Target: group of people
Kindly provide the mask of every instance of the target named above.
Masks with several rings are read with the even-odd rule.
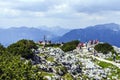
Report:
[[[99,41],[97,40],[91,40],[85,43],[81,42],[80,42],[77,47],[78,50],[82,51],[82,47],[86,47],[90,53],[91,51],[95,57],[96,55],[97,57],[97,51],[91,46],[93,46],[99,43]],[[114,53],[113,56],[113,61],[116,61],[116,53]]]
[[[93,53],[94,57],[95,56],[97,55],[97,51],[95,50],[94,49],[92,46],[98,44],[100,42],[97,40],[91,40],[89,41],[84,43],[82,42],[79,43],[77,47],[78,50],[83,51],[82,48],[82,47],[86,47],[88,51]]]
[[[82,49],[82,47],[88,47],[95,44],[98,44],[100,42],[97,40],[91,40],[85,43],[84,42],[80,42],[77,47],[80,49]]]

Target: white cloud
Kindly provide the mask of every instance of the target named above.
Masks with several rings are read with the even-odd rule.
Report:
[[[71,4],[74,8],[76,11],[81,12],[94,13],[104,11],[119,11],[120,9],[120,4],[119,6],[120,1],[118,0],[96,0],[98,1],[94,0],[77,0],[78,2],[74,4]]]
[[[69,9],[69,6],[65,4],[55,5],[53,7],[51,10],[53,11],[54,10],[54,12],[56,12],[56,13],[61,13],[67,11],[67,9]],[[53,10],[52,10],[53,9]]]
[[[38,26],[42,25],[53,26],[59,26],[74,27],[80,27],[97,24],[102,23],[106,23],[113,22],[120,23],[120,4],[119,6],[120,1],[118,0],[0,0],[0,25],[3,26],[19,26],[23,25],[30,26]],[[31,22],[32,20],[32,24]],[[3,22],[4,21],[6,22]]]
[[[7,8],[0,8],[0,17],[3,18],[15,18],[19,16],[20,16],[21,12],[18,10],[11,9]]]
[[[25,2],[44,2],[46,0],[20,0],[18,1]]]

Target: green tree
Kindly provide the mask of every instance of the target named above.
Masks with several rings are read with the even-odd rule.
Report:
[[[0,46],[0,54],[2,54],[6,49],[1,43]]]
[[[37,49],[37,45],[31,40],[26,40],[24,39],[19,41],[15,43],[14,43],[7,47],[7,51],[15,55],[18,54],[19,54],[23,57],[27,59],[32,59],[34,56],[34,51],[31,50],[33,49]]]
[[[15,55],[7,53],[3,53],[5,54],[0,55],[0,80],[41,80],[44,78],[42,78],[40,73],[39,75],[39,72],[36,67],[33,67],[30,61],[24,60],[20,60],[20,55]]]

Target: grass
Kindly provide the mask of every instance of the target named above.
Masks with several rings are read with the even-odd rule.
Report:
[[[113,61],[113,58],[106,58],[106,60]]]
[[[67,73],[63,76],[63,80],[73,80],[73,76],[69,73]]]
[[[65,75],[67,72],[67,70],[64,66],[60,65],[61,66],[57,66],[53,68],[55,69],[57,74],[59,74],[59,70],[63,72]]]
[[[54,62],[54,58],[53,57],[49,57],[45,60],[52,62]]]
[[[83,74],[82,73],[82,78],[86,80],[89,80],[88,76]]]
[[[113,70],[110,72],[113,74],[109,75],[110,79],[112,79],[112,76],[117,76],[117,79],[120,80],[120,69],[114,67]],[[118,76],[117,75],[118,75]]]
[[[56,48],[61,46],[61,44],[48,44],[44,46],[47,47],[52,47]]]
[[[114,66],[112,64],[101,61],[99,61],[98,65],[102,67],[102,68],[106,68]]]
[[[39,56],[44,57],[46,55],[43,53],[38,54]]]
[[[41,76],[50,76],[50,77],[54,76],[54,74],[46,72],[41,72]]]
[[[106,60],[113,61],[113,56],[109,58],[106,58]],[[116,60],[120,60],[120,56],[117,55],[116,58]]]
[[[98,61],[98,60],[95,61],[96,64],[97,64],[103,68],[105,69],[107,68],[111,69],[111,71],[110,71],[111,75],[108,75],[109,78],[112,80],[112,76],[117,76],[117,79],[120,80],[120,69],[117,67],[109,63],[103,62],[103,61]],[[117,75],[118,75],[118,76]]]
[[[120,60],[120,56],[116,56],[116,60]]]
[[[76,65],[81,65],[82,67],[82,62],[79,61],[74,64]]]

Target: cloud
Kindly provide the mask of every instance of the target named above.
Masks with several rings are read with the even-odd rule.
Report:
[[[78,2],[74,4],[71,4],[76,11],[81,12],[93,13],[105,11],[119,11],[120,9],[120,4],[119,6],[120,1],[118,0],[96,0],[98,1],[94,0],[77,0]]]
[[[41,11],[45,12],[49,10],[49,9],[53,10],[50,8],[57,9],[65,9],[66,7],[70,7],[68,8],[75,10],[73,11],[84,12],[93,12],[104,11],[108,10],[106,11],[112,11],[110,10],[115,11],[113,10],[117,11],[120,10],[120,4],[119,6],[120,1],[118,0],[96,0],[98,1],[94,0],[1,0],[0,2],[0,6],[3,7],[5,7],[15,9],[26,11],[38,11],[36,12]]]
[[[119,18],[120,14],[120,4],[119,6],[120,1],[118,0],[80,0],[0,0],[0,21],[1,21],[0,25],[3,26],[20,26],[22,25],[31,26],[29,25],[34,26],[44,25],[51,26],[67,26],[72,28],[73,26],[76,27],[80,27],[97,24],[102,23],[115,22],[119,23],[120,22]],[[31,22],[32,19],[32,24]],[[6,22],[3,22],[4,21]]]

